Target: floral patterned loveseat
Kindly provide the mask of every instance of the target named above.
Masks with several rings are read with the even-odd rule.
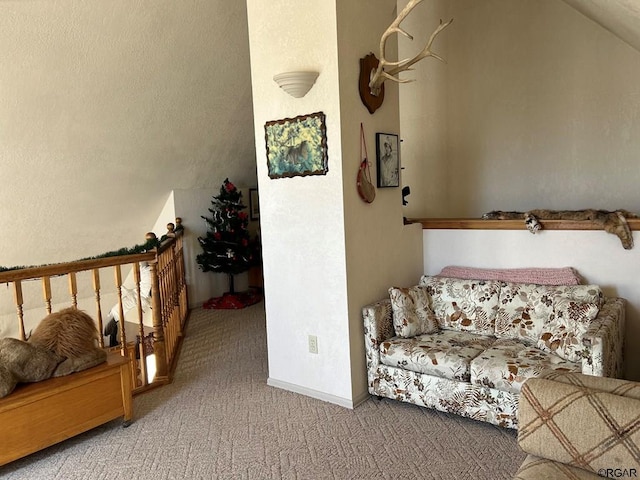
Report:
[[[363,314],[369,392],[373,395],[407,402],[465,416],[510,428],[517,428],[516,414],[520,389],[526,379],[555,371],[578,372],[594,376],[619,377],[622,373],[622,350],[625,314],[625,300],[621,298],[605,298],[599,286],[592,285],[550,286],[489,280],[471,280],[425,275],[415,287],[389,289],[390,298],[365,306]]]

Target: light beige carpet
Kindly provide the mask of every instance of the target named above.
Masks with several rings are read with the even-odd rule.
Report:
[[[241,310],[194,310],[189,321],[187,333],[173,383],[134,398],[134,423],[126,430],[116,421],[0,468],[0,479],[106,479],[441,479],[510,479],[526,456],[518,449],[514,431],[390,400],[370,399],[353,410],[267,386],[267,365],[264,303]]]

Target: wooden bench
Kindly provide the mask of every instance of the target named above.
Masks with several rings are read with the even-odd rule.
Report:
[[[0,466],[10,462],[45,448],[122,416],[124,426],[128,426],[132,419],[132,398],[129,359],[116,353],[110,353],[105,363],[92,368],[63,377],[53,378],[37,383],[19,385],[14,392],[0,400]]]

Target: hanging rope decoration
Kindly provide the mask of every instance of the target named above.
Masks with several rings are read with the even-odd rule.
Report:
[[[363,125],[361,122],[360,135],[361,139],[360,146],[360,163],[357,175],[357,182],[356,182],[358,194],[363,201],[367,203],[372,203],[375,198],[376,193],[375,188],[372,183],[368,158],[364,133]],[[364,151],[364,157],[363,154],[363,149]]]

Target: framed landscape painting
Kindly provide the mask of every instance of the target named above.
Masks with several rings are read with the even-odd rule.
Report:
[[[270,121],[265,124],[265,131],[268,173],[269,177],[273,179],[299,176],[318,175],[325,175],[328,171],[328,162],[325,117],[324,113],[319,112],[306,115],[274,121]]]

